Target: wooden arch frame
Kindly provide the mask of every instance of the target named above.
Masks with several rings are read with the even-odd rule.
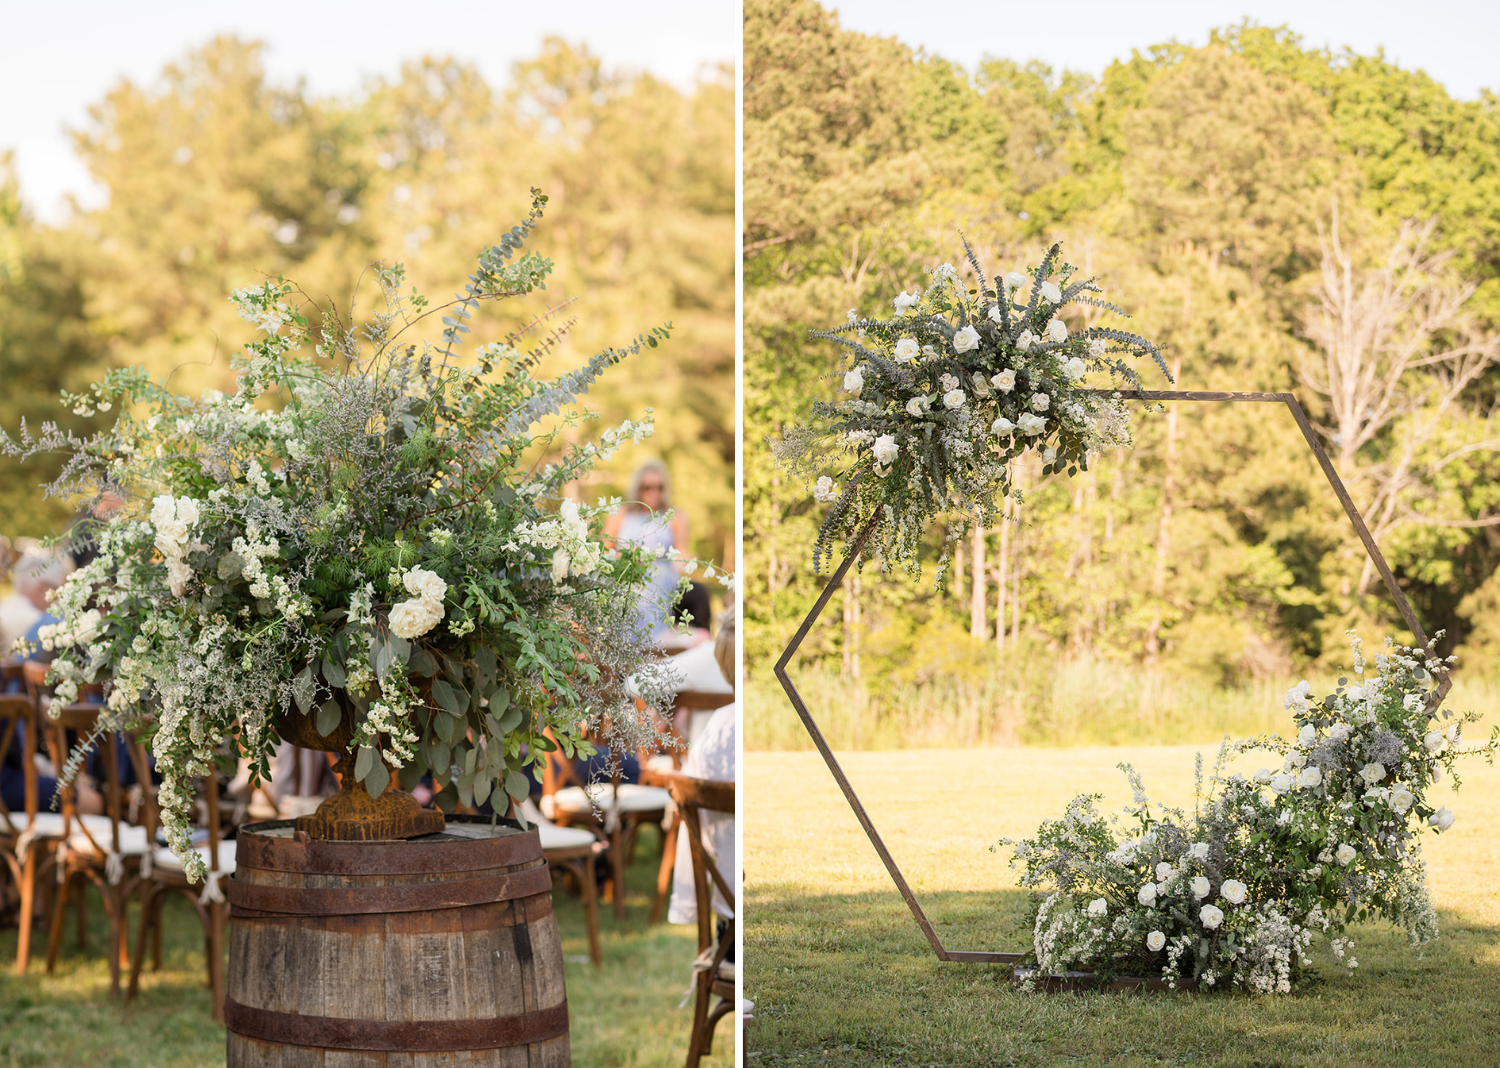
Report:
[[[774,671],[809,734],[939,961],[1013,964],[1022,960],[1026,954],[984,951],[952,950],[945,947],[882,839],[788,674],[788,665],[875,530],[879,513],[863,526],[813,606],[776,663]],[[1117,397],[1124,400],[1277,403],[1286,405],[1419,646],[1425,648],[1429,641],[1406,595],[1400,587],[1320,442],[1303,408],[1292,393],[1089,390],[1096,395]],[[1438,700],[1447,696],[1452,679],[1445,675],[1438,686]]]

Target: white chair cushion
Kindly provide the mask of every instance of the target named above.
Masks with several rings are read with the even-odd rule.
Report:
[[[77,830],[69,838],[69,848],[92,852],[94,844],[107,853],[112,851],[113,835],[107,818],[102,829],[90,826],[89,829],[93,837],[92,843],[89,837]],[[130,856],[144,855],[150,847],[144,827],[121,823],[120,828],[120,854]]]
[[[177,872],[183,871],[182,863],[170,849],[164,846],[156,846],[153,856],[153,865],[162,869]],[[225,873],[235,872],[236,841],[232,840],[219,841],[219,869]],[[209,863],[209,846],[206,844],[195,848],[207,867]]]
[[[583,815],[596,810],[608,812],[616,807],[616,795],[618,798],[618,811],[625,813],[664,811],[670,799],[668,791],[663,788],[621,783],[617,794],[610,784],[604,783],[585,788],[569,787],[556,791],[552,796],[552,806],[555,812]]]
[[[565,849],[572,850],[591,845],[596,839],[593,833],[583,828],[560,827],[555,825],[538,823],[537,826],[540,838],[541,847],[544,851]]]
[[[10,822],[18,832],[23,832],[32,826],[37,838],[61,838],[64,833],[64,818],[61,813],[49,812],[41,812],[37,814],[32,825],[25,813],[10,813]],[[111,822],[107,817],[95,815],[74,816],[69,828],[76,835],[79,823],[84,824],[95,837],[108,836],[111,832]],[[6,828],[4,821],[0,819],[0,832],[4,832]]]

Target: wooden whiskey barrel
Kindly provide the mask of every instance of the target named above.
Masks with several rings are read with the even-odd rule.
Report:
[[[311,840],[286,820],[247,825],[240,831],[235,875],[222,884],[231,907],[228,992],[225,1004],[228,1068],[434,1068],[441,1066],[569,1066],[568,1020],[559,934],[551,902],[551,880],[536,830],[482,817],[449,817],[447,831],[412,840],[369,842]]]

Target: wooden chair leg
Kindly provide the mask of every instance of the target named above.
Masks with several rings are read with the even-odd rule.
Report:
[[[611,835],[611,863],[614,888],[614,910],[618,921],[625,920],[625,868],[623,852],[623,828],[618,824]]]
[[[79,878],[80,885],[77,891],[71,895],[75,911],[76,929],[76,944],[80,952],[86,951],[88,941],[87,918],[87,883],[83,878]]]
[[[126,995],[126,1002],[133,1001],[138,993],[140,976],[144,963],[148,932],[151,927],[153,912],[160,896],[155,883],[144,883],[141,889],[141,912],[138,927],[135,951],[131,962],[129,982]]]
[[[121,980],[123,972],[129,966],[127,949],[128,933],[126,929],[126,896],[122,886],[110,886],[105,898],[105,905],[109,920],[109,943],[108,952],[110,960],[111,982],[110,996],[115,999],[121,995]]]
[[[701,972],[695,976],[697,983],[693,1021],[686,1063],[686,1068],[697,1068],[699,1061],[706,1051],[705,1043],[708,1008],[711,992],[711,978],[707,972]]]
[[[32,930],[34,921],[33,912],[35,898],[37,861],[35,847],[27,848],[23,863],[23,871],[20,889],[21,901],[20,906],[18,947],[15,969],[17,975],[24,975],[28,964]]]
[[[151,930],[152,934],[152,962],[153,972],[159,972],[162,967],[162,935],[161,908],[165,901],[165,894],[158,894]]]
[[[676,858],[676,845],[680,820],[674,818],[669,829],[664,833],[662,858],[658,875],[656,893],[648,923],[655,926],[661,919],[670,895]]]
[[[586,924],[589,940],[591,962],[596,967],[602,966],[602,955],[599,926],[595,856],[591,853],[582,858],[581,894],[585,911]]]
[[[713,1039],[717,1023],[724,1016],[734,1007],[734,1003],[729,999],[721,997],[718,1003],[709,1014],[705,1026],[705,1033],[702,1054],[711,1056]]]
[[[66,875],[59,885],[52,903],[52,912],[50,917],[46,973],[53,974],[62,941],[66,910],[70,897],[70,887],[74,879]]]

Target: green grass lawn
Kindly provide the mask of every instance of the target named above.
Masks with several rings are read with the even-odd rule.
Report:
[[[190,1068],[224,1064],[224,1028],[211,1020],[201,929],[187,902],[176,896],[167,906],[161,973],[144,972],[141,995],[127,1007],[110,1000],[108,967],[101,950],[108,930],[96,897],[93,902],[90,951],[80,954],[74,949],[71,912],[62,956],[54,976],[45,976],[45,936],[38,932],[43,945],[25,978],[13,974],[17,930],[0,930],[0,1066],[87,1066],[91,1068]],[[627,920],[618,924],[610,906],[601,907],[602,968],[587,963],[587,939],[580,901],[559,888],[554,898],[562,936],[570,1014],[573,1063],[580,1068],[680,1066],[685,1061],[692,1007],[677,1009],[696,951],[696,928],[664,925],[647,928],[659,856],[656,837],[647,831],[628,873]],[[725,1019],[717,1029],[714,1054],[704,1065],[733,1064],[733,1020]]]
[[[1317,974],[1304,990],[1279,999],[1246,995],[1028,995],[1010,988],[1006,968],[937,962],[817,753],[759,752],[744,757],[745,995],[756,1002],[755,1020],[746,1026],[747,1065],[1174,1065],[1297,1068],[1304,1066],[1453,1066],[1492,1068],[1500,1064],[1500,770],[1474,761],[1456,800],[1443,785],[1437,794],[1460,818],[1448,834],[1425,836],[1430,882],[1443,934],[1419,956],[1387,925],[1355,927],[1359,967],[1352,977],[1333,967],[1319,947]],[[1130,799],[1116,762],[1131,761],[1143,772],[1151,799],[1192,806],[1193,753],[1204,750],[1210,768],[1216,747],[1162,746],[1132,748],[914,750],[839,754],[855,788],[948,949],[1026,950],[1031,937],[1021,923],[1026,902],[1002,853],[987,850],[999,838],[1030,833],[1078,791],[1103,791],[1107,813]]]

